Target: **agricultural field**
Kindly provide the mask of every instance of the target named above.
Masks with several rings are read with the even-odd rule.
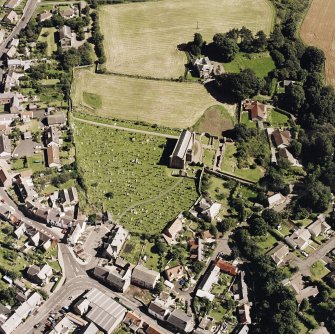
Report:
[[[215,136],[221,137],[223,132],[229,130],[233,129],[236,122],[234,115],[235,109],[235,105],[229,106],[214,105],[206,110],[202,117],[198,120],[196,124],[192,127],[193,131],[200,133],[208,133]]]
[[[313,45],[319,47],[325,52],[326,58],[326,66],[325,70],[327,83],[335,86],[335,23],[334,19],[335,5],[335,0],[313,0],[301,27],[300,33],[303,40],[307,45]]]
[[[87,204],[86,209],[109,210],[119,222],[132,232],[139,233],[156,234],[162,231],[166,224],[181,212],[191,207],[198,196],[196,191],[194,179],[171,177],[171,170],[166,167],[169,149],[173,148],[174,143],[167,142],[165,138],[151,135],[132,133],[87,124],[75,120],[75,136],[77,151],[77,161],[83,176],[87,190],[86,194]]]
[[[191,126],[200,118],[206,109],[219,103],[206,91],[203,86],[197,83],[181,83],[165,81],[159,81],[131,78],[112,75],[107,75],[95,74],[88,70],[75,70],[75,81],[72,94],[75,107],[85,106],[92,114],[102,116],[146,122],[174,128],[183,128]]]
[[[262,78],[267,76],[269,72],[276,68],[274,62],[269,53],[265,52],[266,53],[261,53],[249,54],[239,53],[232,62],[227,63],[223,63],[225,72],[232,73],[238,73],[243,70],[247,68],[252,69],[255,73],[257,77]]]
[[[177,49],[178,45],[192,40],[195,32],[201,33],[206,41],[210,42],[215,33],[223,33],[233,28],[239,28],[245,26],[255,32],[262,30],[268,35],[273,25],[274,9],[268,0],[213,0],[209,3],[205,0],[170,0],[124,4],[109,6],[102,6],[100,10],[100,18],[101,30],[105,37],[104,43],[107,59],[106,67],[109,71],[134,75],[170,78],[176,78],[184,75],[187,60],[185,54]]]

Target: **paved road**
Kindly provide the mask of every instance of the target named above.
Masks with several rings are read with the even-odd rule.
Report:
[[[32,16],[37,6],[38,2],[38,0],[27,0],[27,2],[22,15],[19,21],[18,21],[16,25],[8,36],[3,42],[0,46],[0,58],[1,58],[6,49],[7,44],[20,33],[22,29],[24,29]]]
[[[129,132],[138,133],[156,136],[172,139],[178,139],[179,137],[177,136],[155,132],[148,131],[136,129],[128,128],[114,125],[97,122],[81,119],[82,118],[73,117],[73,119],[81,122],[93,125],[111,128],[115,129]]]
[[[292,264],[297,266],[298,267],[300,272],[304,275],[310,275],[310,267],[317,261],[321,259],[328,253],[333,249],[335,248],[335,236],[332,237],[332,238],[325,243],[313,253],[310,255],[305,259],[296,258],[292,263]]]

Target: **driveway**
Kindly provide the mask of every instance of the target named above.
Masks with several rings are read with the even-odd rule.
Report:
[[[23,156],[29,157],[33,156],[35,151],[36,146],[42,146],[42,144],[39,144],[35,142],[31,139],[27,139],[25,140],[21,140],[15,149],[13,153],[13,157],[20,158],[25,157]]]

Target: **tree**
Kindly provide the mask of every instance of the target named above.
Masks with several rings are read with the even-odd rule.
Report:
[[[251,30],[244,26],[240,29],[239,33],[240,39],[241,40],[239,46],[240,50],[244,52],[252,52],[253,50],[254,38],[252,33]]]
[[[215,44],[217,54],[220,59],[225,62],[231,62],[239,51],[239,48],[236,41],[233,39],[229,38],[224,34],[222,34],[218,33],[220,34],[215,34],[213,38],[214,46]]]
[[[289,85],[286,89],[285,91],[284,98],[281,104],[283,108],[291,113],[295,114],[299,113],[305,101],[305,93],[303,87],[299,85]]]
[[[305,207],[309,207],[317,212],[323,212],[329,207],[331,200],[332,197],[330,187],[326,186],[321,182],[317,180],[313,181],[311,181],[307,180],[306,190],[305,194],[302,198],[302,203],[303,203]]]
[[[167,249],[165,242],[160,241],[162,240],[156,239],[155,242],[155,250],[158,254],[162,255],[166,253]]]
[[[232,217],[228,217],[223,220],[217,223],[217,228],[220,232],[224,233],[228,231],[236,225],[236,221]]]
[[[256,37],[253,42],[254,50],[257,52],[262,52],[266,50],[267,46],[267,39],[266,34],[262,31],[258,31],[255,36],[257,36]]]
[[[238,102],[242,100],[251,96],[257,95],[259,91],[260,87],[260,82],[253,71],[250,69],[246,69],[238,73],[225,73],[220,76],[216,78],[218,86],[226,96],[229,96],[233,101]]]
[[[301,60],[301,64],[302,68],[303,68],[310,72],[320,72],[324,69],[323,68],[326,58],[324,52],[318,48],[313,46],[308,46],[305,50],[304,54],[302,56]]]
[[[107,192],[106,194],[105,192],[105,197],[108,199],[112,199],[114,196],[113,192]]]
[[[250,226],[250,233],[255,236],[263,236],[267,234],[268,229],[268,225],[262,217],[258,216],[253,217],[253,215],[249,220],[248,222]]]
[[[309,302],[307,298],[304,298],[301,302],[300,306],[300,310],[302,311],[306,311],[309,307]]]
[[[282,33],[279,25],[275,25],[273,31],[270,36],[270,43],[273,49],[278,49],[284,45],[285,41],[285,39]]]
[[[218,234],[218,230],[216,226],[212,224],[211,225],[209,230],[212,235],[216,238]]]
[[[192,264],[192,268],[195,273],[198,274],[202,271],[205,266],[206,265],[202,262],[198,261],[194,261]]]
[[[280,213],[275,211],[275,210],[267,208],[262,213],[262,217],[267,224],[273,227],[276,227],[280,225],[282,221],[282,217]]]

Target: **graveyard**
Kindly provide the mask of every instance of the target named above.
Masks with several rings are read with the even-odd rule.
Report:
[[[84,208],[87,212],[92,211],[106,210],[110,211],[115,221],[119,222],[133,233],[145,233],[156,234],[160,232],[169,221],[173,219],[181,212],[190,208],[198,196],[195,185],[195,180],[191,178],[179,178],[171,175],[173,171],[166,166],[168,155],[166,147],[167,143],[165,138],[151,135],[130,133],[123,131],[86,124],[75,120],[75,137],[77,152],[77,162],[86,186],[86,203]]]

